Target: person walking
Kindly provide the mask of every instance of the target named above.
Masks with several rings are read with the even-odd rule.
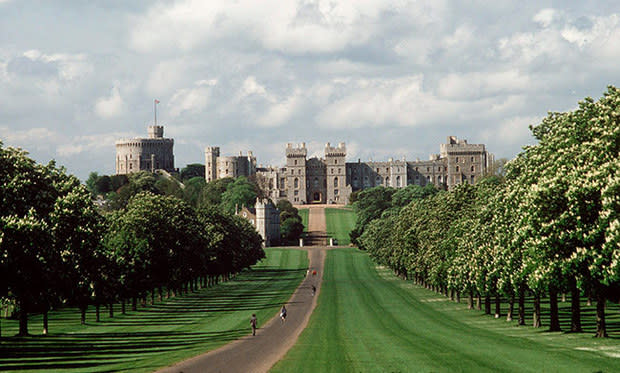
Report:
[[[252,314],[252,316],[250,320],[250,322],[252,330],[252,335],[254,336],[256,335],[257,323],[257,319],[255,314]]]
[[[283,323],[284,323],[287,315],[287,311],[285,305],[283,305],[281,309],[280,315],[282,322]]]
[[[315,285],[312,285],[312,295],[313,297],[316,293],[316,289]]]

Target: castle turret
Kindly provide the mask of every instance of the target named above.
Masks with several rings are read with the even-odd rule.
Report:
[[[287,192],[287,199],[293,204],[302,204],[306,203],[306,189],[307,185],[306,178],[306,164],[307,150],[304,143],[299,144],[297,147],[293,147],[291,143],[287,143],[286,156],[287,162],[286,166]]]
[[[327,203],[343,203],[343,195],[346,184],[346,147],[344,142],[340,142],[337,147],[331,147],[329,142],[326,144],[325,151],[325,155],[327,187],[326,189],[327,193],[326,200]]]

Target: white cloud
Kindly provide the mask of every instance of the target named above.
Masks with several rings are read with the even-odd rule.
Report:
[[[136,137],[136,135],[124,132],[116,132],[112,133],[108,133],[89,135],[84,135],[71,137],[58,144],[56,151],[57,154],[62,157],[69,157],[78,155],[84,152],[97,152],[103,150],[115,149],[115,142],[119,139]]]
[[[52,54],[45,54],[38,50],[27,50],[23,55],[33,61],[40,61],[48,63],[56,63],[58,67],[58,78],[67,81],[75,80],[89,74],[94,70],[86,55],[81,53],[77,54],[58,53]]]
[[[146,91],[152,96],[159,96],[161,97],[175,90],[183,81],[187,76],[187,71],[190,63],[184,58],[167,60],[158,63],[150,73],[146,82]]]
[[[180,89],[176,90],[168,105],[170,115],[174,117],[178,116],[182,113],[186,112],[193,113],[197,113],[205,109],[209,103],[211,96],[211,90],[213,86],[217,85],[217,79],[212,79],[210,80],[199,80],[195,82],[193,87]]]
[[[541,10],[533,17],[533,21],[539,24],[543,27],[549,27],[553,21],[556,16],[557,12],[555,9],[550,8],[546,8]]]
[[[481,132],[482,141],[484,141],[496,148],[500,148],[504,146],[524,145],[531,143],[532,137],[529,127],[531,125],[536,125],[542,121],[542,117],[536,116],[514,116],[502,120],[494,129],[487,129]]]
[[[46,142],[52,143],[60,139],[59,134],[47,128],[40,127],[23,130],[11,128],[4,126],[0,126],[0,137],[3,141],[5,145],[16,144],[15,146],[25,147],[28,144]],[[18,145],[23,144],[25,145]]]
[[[439,96],[443,98],[467,100],[513,93],[514,92],[524,92],[536,89],[537,83],[531,80],[529,76],[524,75],[516,69],[498,72],[479,72],[460,74],[450,74],[446,75],[439,80],[437,90]]]
[[[420,9],[424,9],[424,15],[428,15],[427,9],[436,9],[431,1],[405,6],[386,1],[369,0],[336,2],[323,0],[300,2],[273,0],[257,2],[250,0],[224,1],[181,0],[168,5],[160,3],[154,6],[144,15],[130,20],[131,31],[130,46],[141,51],[151,51],[161,48],[168,48],[186,50],[218,40],[245,35],[251,41],[258,42],[263,48],[291,53],[317,53],[337,51],[352,45],[359,45],[366,41],[376,32],[377,20],[386,12],[407,11],[420,16]],[[410,18],[426,24],[428,17]]]
[[[119,84],[120,83],[116,82],[111,90],[109,97],[102,97],[98,99],[96,103],[94,108],[97,115],[102,118],[107,119],[117,117],[121,115],[125,112],[125,104],[121,96],[119,88]]]
[[[257,124],[263,127],[277,127],[283,124],[291,118],[300,108],[302,104],[302,99],[299,91],[295,91],[292,95],[283,100],[270,105],[265,113],[257,119]]]
[[[239,96],[242,97],[248,96],[256,94],[257,95],[265,95],[266,93],[265,87],[257,82],[256,78],[253,76],[248,76],[244,81],[240,89]]]

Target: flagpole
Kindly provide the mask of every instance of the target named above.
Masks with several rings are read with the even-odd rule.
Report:
[[[154,124],[156,127],[157,123],[157,114],[156,109],[157,101],[155,98],[154,103]]]

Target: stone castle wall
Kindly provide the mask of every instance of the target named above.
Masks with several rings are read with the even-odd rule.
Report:
[[[149,138],[123,139],[116,141],[116,174],[127,174],[135,172],[144,171],[154,172],[155,170],[162,169],[170,172],[175,171],[173,150],[174,140],[169,138],[163,138],[163,126],[149,126],[148,129]]]

